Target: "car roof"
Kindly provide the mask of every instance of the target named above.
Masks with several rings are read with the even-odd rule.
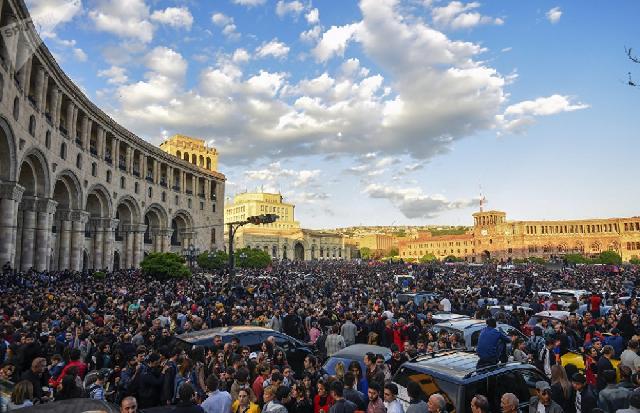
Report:
[[[411,367],[413,370],[425,372],[436,375],[442,378],[461,383],[475,377],[482,377],[490,375],[495,371],[499,371],[512,370],[517,368],[532,369],[536,368],[529,364],[516,362],[502,363],[478,369],[476,367],[479,358],[477,353],[469,351],[453,350],[447,350],[417,357],[408,362],[404,363],[403,366]]]
[[[557,289],[550,292],[553,294],[571,294],[575,295],[577,294],[579,295],[588,294],[587,290],[578,289],[580,290],[572,289]]]
[[[486,321],[477,319],[461,319],[463,320],[444,321],[433,326],[436,327],[445,328],[450,328],[459,330],[463,330],[474,326],[482,324],[482,325],[486,325]]]
[[[342,358],[349,359],[359,359],[363,358],[365,354],[370,352],[374,354],[380,354],[391,353],[390,348],[373,345],[363,344],[354,344],[343,349],[333,354],[332,357]]]
[[[209,339],[213,339],[215,335],[226,336],[242,333],[255,332],[267,332],[276,333],[274,330],[262,327],[250,326],[231,326],[227,327],[220,327],[187,333],[177,336],[178,339],[191,343]]]

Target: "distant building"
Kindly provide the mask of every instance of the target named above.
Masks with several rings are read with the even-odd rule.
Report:
[[[264,250],[275,259],[302,260],[329,259],[352,259],[351,248],[345,244],[343,236],[316,230],[302,229],[294,216],[295,205],[284,202],[282,194],[262,193],[243,193],[235,195],[232,202],[225,204],[224,219],[226,223],[245,221],[248,217],[265,214],[275,214],[280,216],[275,223],[259,225],[248,224],[240,228],[235,235],[234,243],[235,249],[247,247]],[[228,246],[228,228],[225,224],[226,246]]]
[[[352,245],[353,245],[359,249],[366,248],[370,250],[374,254],[379,253],[383,254],[389,252],[393,248],[398,246],[398,242],[395,236],[383,234],[369,234],[365,235],[355,236],[349,238],[347,242]]]
[[[468,233],[461,235],[433,236],[428,233],[420,233],[416,238],[400,242],[399,247],[400,257],[407,259],[418,259],[428,254],[432,254],[439,259],[452,255],[470,262],[482,262],[490,259],[505,260],[538,257],[547,259],[573,253],[595,256],[604,251],[610,250],[620,254],[624,262],[640,255],[640,217],[555,221],[506,221],[506,212],[496,211],[481,212],[473,213],[474,226]]]
[[[164,151],[196,166],[209,171],[217,171],[218,165],[218,153],[216,149],[206,145],[204,140],[177,134],[171,137],[160,144],[160,148]]]

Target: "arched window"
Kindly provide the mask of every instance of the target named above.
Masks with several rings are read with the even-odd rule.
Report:
[[[112,175],[111,171],[109,169],[106,174],[106,181],[109,183],[111,183]]]
[[[123,190],[124,189],[126,185],[126,181],[125,177],[121,177],[120,182],[120,186]]]
[[[166,200],[166,192],[162,192],[161,197],[162,201],[165,202]]]
[[[66,145],[64,142],[61,144],[60,151],[60,158],[62,159],[66,159],[66,154],[67,152]]]
[[[150,186],[148,189],[148,197],[151,198],[152,196],[152,189]]]
[[[196,165],[197,163],[197,156],[194,154],[192,154],[191,159],[192,164]]]
[[[206,164],[206,169],[211,170],[211,158],[209,157],[207,157]]]
[[[2,75],[0,73],[0,102],[1,102],[3,97],[4,83],[4,79]]]
[[[91,166],[91,172],[92,176],[96,177],[97,175],[97,165],[94,161]]]
[[[36,120],[34,115],[31,115],[29,119],[29,133],[33,136],[35,136],[36,130]]]
[[[180,152],[182,151],[177,151],[176,153],[176,157],[181,158],[182,153]]]
[[[46,132],[45,139],[45,145],[47,149],[50,149],[51,141],[51,132],[49,130]]]
[[[19,112],[20,108],[19,106],[20,104],[19,99],[17,96],[14,100],[13,109],[13,116],[16,121],[18,120],[19,116]]]
[[[134,182],[134,192],[137,194],[139,191],[139,184],[138,182]]]
[[[184,160],[188,162],[189,160],[189,155],[188,153],[184,153],[183,157],[183,161]]]
[[[79,153],[77,156],[76,162],[76,166],[78,169],[82,169],[82,157]]]

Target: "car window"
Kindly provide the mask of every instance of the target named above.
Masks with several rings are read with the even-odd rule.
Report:
[[[482,330],[478,330],[478,331],[472,333],[471,338],[471,347],[476,347],[478,343],[479,337]]]
[[[525,369],[517,371],[522,377],[525,384],[527,385],[530,398],[531,397],[537,395],[535,388],[536,382],[541,381],[547,381],[547,378],[538,371],[533,369]]]
[[[486,378],[482,378],[482,379],[474,381],[465,385],[465,391],[464,389],[465,397],[465,405],[466,411],[470,411],[469,408],[471,406],[471,402],[474,396],[478,394],[483,395],[488,397],[488,384]]]
[[[455,413],[456,409],[455,405],[458,386],[455,384],[432,376],[426,373],[416,371],[408,367],[401,367],[392,380],[399,386],[399,393],[398,397],[408,403],[407,386],[410,381],[418,382],[422,391],[420,399],[427,402],[430,395],[437,393],[441,394],[445,398],[447,405],[447,412],[451,413]]]
[[[275,340],[277,345],[282,348],[286,351],[290,350],[293,347],[291,341],[287,338],[279,335],[275,335]]]
[[[522,402],[528,402],[529,398],[530,398],[529,389],[522,376],[517,370],[512,370],[493,376],[489,378],[489,393],[488,397],[493,411],[500,411],[500,400],[503,394],[508,393],[512,393]]]

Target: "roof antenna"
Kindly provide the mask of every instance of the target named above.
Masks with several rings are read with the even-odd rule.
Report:
[[[480,184],[480,195],[479,204],[480,212],[483,212],[483,207],[485,199],[482,193],[482,187]]]

